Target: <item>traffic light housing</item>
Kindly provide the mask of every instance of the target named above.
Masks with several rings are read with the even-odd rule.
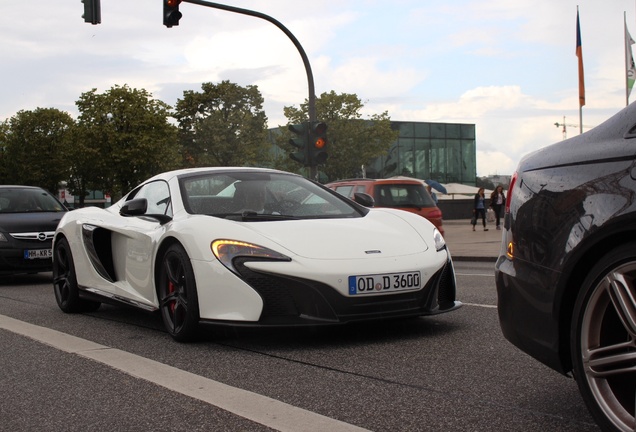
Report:
[[[86,23],[90,23],[94,25],[101,23],[101,9],[100,0],[81,0],[84,5],[84,13],[82,16]]]
[[[327,125],[323,122],[312,122],[309,135],[309,161],[311,166],[324,165],[328,157],[327,149],[328,145],[328,140],[326,132],[327,130]]]
[[[287,127],[292,133],[292,138],[288,141],[292,146],[296,147],[297,150],[289,155],[291,159],[302,164],[304,166],[309,166],[309,151],[308,147],[309,141],[309,122],[297,124],[291,124]]]
[[[179,9],[179,5],[181,2],[181,0],[163,0],[163,23],[166,27],[170,28],[174,26],[178,26],[182,15]]]

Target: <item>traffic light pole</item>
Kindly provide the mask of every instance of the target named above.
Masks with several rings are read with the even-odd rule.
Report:
[[[227,11],[251,16],[266,20],[275,25],[286,34],[296,47],[302,59],[305,68],[308,81],[308,113],[310,124],[317,120],[316,115],[316,100],[314,82],[312,71],[308,58],[302,46],[295,36],[281,23],[277,20],[265,14],[259,12],[241,8],[220,4],[202,0],[182,0],[183,3],[190,3]],[[313,164],[310,168],[310,178],[315,180],[317,176],[317,168]]]
[[[309,121],[312,122],[316,120],[315,95],[314,80],[310,64],[307,56],[302,46],[295,36],[281,23],[277,20],[265,14],[259,12],[226,5],[211,2],[202,0],[182,0],[183,3],[190,3],[213,8],[251,16],[263,19],[272,23],[284,32],[293,43],[299,52],[303,62],[307,74],[309,95],[308,100],[308,109]]]
[[[308,81],[308,107],[309,125],[314,125],[317,119],[316,110],[316,99],[313,75],[308,58],[302,46],[295,36],[281,23],[277,20],[265,14],[255,11],[211,2],[202,0],[175,0],[174,5],[169,1],[164,0],[164,24],[168,27],[172,27],[179,24],[179,21],[182,16],[178,9],[179,3],[190,3],[208,7],[255,17],[271,22],[284,32],[293,43],[297,49],[302,59],[305,68]],[[100,0],[81,0],[84,5],[85,12],[83,17],[85,21],[93,24],[97,24],[101,23],[101,19]],[[315,180],[317,176],[317,170],[315,162],[310,164],[310,178]]]

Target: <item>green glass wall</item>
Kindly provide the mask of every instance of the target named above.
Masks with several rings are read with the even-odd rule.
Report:
[[[422,122],[400,122],[392,121],[392,127],[400,132],[398,139],[391,147],[387,155],[379,158],[366,167],[366,176],[372,178],[385,178],[402,175],[423,179],[431,179],[444,183],[460,183],[474,186],[476,177],[476,147],[475,124],[430,123]]]

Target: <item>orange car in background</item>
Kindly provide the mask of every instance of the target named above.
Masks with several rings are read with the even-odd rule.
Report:
[[[375,207],[389,207],[415,213],[427,219],[436,226],[440,233],[444,236],[442,213],[427,190],[423,181],[416,179],[402,178],[396,179],[352,179],[336,181],[325,185],[327,187],[353,200],[355,193],[361,192],[370,195],[375,200]]]

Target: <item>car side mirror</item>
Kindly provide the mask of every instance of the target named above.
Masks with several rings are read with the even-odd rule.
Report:
[[[362,205],[366,207],[373,207],[374,205],[374,200],[372,196],[366,193],[361,192],[358,192],[354,193],[354,201],[357,203]]]
[[[136,198],[138,199],[133,199],[125,203],[120,210],[120,216],[137,216],[144,215],[146,212],[148,207],[147,198]]]
[[[162,224],[172,221],[172,217],[164,214],[150,214],[146,213],[148,208],[148,203],[146,198],[136,198],[138,199],[133,199],[125,203],[120,210],[120,215],[125,217],[134,216],[143,216],[148,218],[152,218],[158,220]]]

